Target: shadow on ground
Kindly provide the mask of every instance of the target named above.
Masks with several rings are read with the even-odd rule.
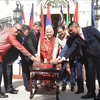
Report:
[[[21,80],[17,80],[12,83],[14,88],[17,89],[15,88],[19,88],[18,87],[23,85],[23,81]],[[1,90],[5,92],[5,88],[3,83],[1,88],[3,89]]]

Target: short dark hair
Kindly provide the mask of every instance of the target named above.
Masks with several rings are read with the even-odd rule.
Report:
[[[34,25],[37,25],[42,27],[42,25],[40,21],[36,21],[35,23],[34,21]]]
[[[57,30],[60,28],[64,30],[65,30],[65,27],[62,25],[58,25],[57,28]]]
[[[27,25],[23,25],[22,27],[22,31],[29,30],[30,30],[30,27]]]
[[[77,22],[73,21],[68,25],[68,29],[70,26],[78,26],[79,28],[79,24]]]

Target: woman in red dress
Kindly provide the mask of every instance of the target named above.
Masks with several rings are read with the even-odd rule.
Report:
[[[52,60],[53,56],[52,57],[53,53],[52,55],[53,52],[55,40],[54,34],[54,30],[53,30],[52,26],[48,25],[49,26],[46,26],[45,32],[45,36],[42,42],[42,44],[40,48],[41,62],[45,63],[43,65],[42,67],[42,65],[39,67],[46,68],[52,68],[52,64],[51,66],[50,61]],[[48,85],[49,87],[51,82],[46,80],[44,81],[42,81],[42,83],[43,85],[48,87]],[[42,76],[46,76],[48,75],[44,75]]]
[[[54,35],[54,31],[52,27],[53,26],[47,25],[49,26],[46,26],[45,32],[45,36],[42,42],[42,44],[40,48],[40,52],[42,61],[43,62],[46,64],[49,64],[52,59],[52,54],[54,47],[55,39]]]

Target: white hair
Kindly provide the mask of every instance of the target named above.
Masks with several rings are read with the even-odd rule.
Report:
[[[53,31],[54,31],[52,26],[51,25],[47,25],[46,28],[46,30],[50,30],[49,29]]]

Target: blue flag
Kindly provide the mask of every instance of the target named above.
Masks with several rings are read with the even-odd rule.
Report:
[[[58,25],[62,25],[63,23],[64,19],[62,7],[61,5],[60,11],[60,15]]]
[[[51,17],[50,10],[50,6],[48,5],[47,11],[46,22],[46,26],[49,25],[53,26],[52,25]]]

